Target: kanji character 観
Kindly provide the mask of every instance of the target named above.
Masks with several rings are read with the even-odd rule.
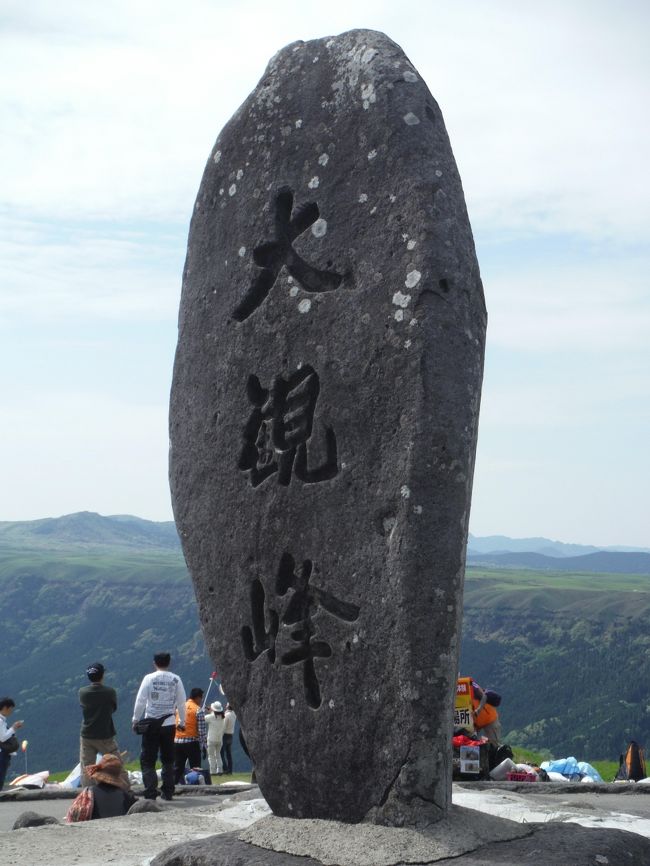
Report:
[[[276,377],[269,389],[263,388],[257,376],[250,375],[247,385],[247,396],[254,407],[243,433],[244,444],[239,459],[239,469],[250,474],[251,486],[256,487],[277,472],[278,484],[288,486],[294,473],[303,483],[315,483],[331,479],[338,474],[337,449],[336,436],[332,428],[325,426],[325,458],[321,465],[313,468],[309,466],[308,451],[313,429],[314,417],[320,386],[318,375],[311,366],[306,365],[287,378]]]

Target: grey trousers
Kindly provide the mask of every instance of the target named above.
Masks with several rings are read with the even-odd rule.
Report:
[[[103,754],[112,754],[121,759],[119,749],[115,738],[101,739],[95,739],[80,737],[80,749],[81,783],[82,788],[90,784],[90,780],[84,771],[87,765],[95,764],[97,753]]]

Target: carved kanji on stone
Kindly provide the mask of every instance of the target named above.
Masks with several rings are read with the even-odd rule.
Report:
[[[314,483],[334,478],[338,473],[336,436],[332,428],[325,426],[325,440],[326,458],[320,467],[308,468],[308,445],[312,434],[315,409],[320,389],[319,378],[311,366],[306,365],[286,379],[277,376],[269,389],[263,388],[257,376],[250,375],[247,385],[248,398],[254,407],[243,433],[244,444],[239,461],[239,469],[250,472],[251,485],[255,488],[273,474],[278,473],[278,483],[285,486],[289,485],[293,472],[303,483]]]
[[[267,652],[269,661],[274,664],[275,658],[275,644],[279,628],[279,620],[277,612],[273,608],[268,608],[268,623],[267,621],[265,600],[266,596],[263,583],[257,578],[251,585],[251,608],[252,626],[244,626],[241,631],[242,642],[246,658],[250,661],[256,660],[263,652]]]
[[[312,560],[305,560],[300,568],[296,569],[296,564],[291,554],[285,553],[281,560],[276,582],[276,592],[278,596],[284,596],[292,589],[289,602],[282,616],[282,624],[289,626],[298,626],[291,633],[291,640],[299,644],[282,655],[281,662],[284,666],[303,662],[305,696],[308,704],[313,708],[318,708],[322,702],[319,682],[316,674],[314,658],[329,658],[332,654],[332,649],[329,643],[316,637],[316,628],[312,618],[320,606],[333,616],[351,624],[358,619],[360,611],[358,606],[337,599],[331,593],[310,584],[313,568]]]
[[[332,656],[332,645],[317,635],[314,617],[321,607],[334,617],[348,623],[356,622],[360,613],[360,608],[353,604],[342,601],[329,592],[311,584],[314,563],[307,558],[298,569],[292,555],[286,552],[282,555],[276,579],[275,589],[277,598],[284,598],[291,591],[288,602],[284,605],[282,614],[266,603],[266,595],[263,584],[258,578],[251,584],[251,609],[252,625],[243,627],[241,631],[242,642],[246,658],[252,662],[265,652],[270,663],[276,663],[276,646],[280,625],[289,627],[298,626],[290,631],[290,639],[298,645],[281,654],[279,661],[282,666],[290,666],[300,663],[304,664],[303,675],[306,703],[315,710],[322,704],[321,691],[314,660],[318,658],[328,658]]]
[[[264,301],[279,276],[281,269],[285,267],[298,284],[307,292],[316,293],[328,292],[339,288],[343,279],[342,275],[328,270],[321,270],[306,262],[293,248],[293,243],[297,237],[313,225],[319,219],[319,208],[315,201],[307,203],[293,209],[294,195],[292,190],[285,186],[278,190],[274,198],[275,222],[275,240],[263,243],[253,249],[253,257],[255,264],[262,269],[254,279],[247,293],[237,306],[233,314],[235,320],[241,322],[248,318]]]

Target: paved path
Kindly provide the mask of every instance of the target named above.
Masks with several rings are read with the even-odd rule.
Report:
[[[486,786],[454,785],[453,800],[456,804],[513,820],[531,822],[542,822],[557,821],[565,823],[577,823],[586,827],[608,827],[626,830],[650,838],[650,786],[589,786],[588,790],[580,784],[555,786],[551,783],[532,783],[523,790],[521,785],[514,789],[495,783]]]
[[[18,816],[27,811],[31,811],[50,816],[63,820],[72,801],[78,792],[76,790],[62,796],[48,798],[46,794],[39,796],[39,792],[30,792],[34,799],[16,800],[0,799],[0,832],[10,830]],[[186,789],[170,803],[158,799],[157,803],[167,810],[188,809],[217,804],[236,793],[243,791],[251,790],[255,792],[254,796],[260,797],[259,789],[255,786],[242,786],[237,789],[233,787],[227,790],[222,786],[215,786],[210,789],[204,787],[200,794],[194,794],[191,789]],[[141,789],[135,788],[133,792],[141,797]],[[7,794],[7,788],[3,793]]]
[[[201,796],[183,795],[170,802],[161,802],[161,813],[148,813],[68,825],[62,824],[12,831],[0,832],[0,849],[3,863],[25,866],[131,866],[147,866],[156,854],[172,845],[243,828],[270,812],[257,790],[228,796]],[[58,810],[65,812],[71,800],[42,800],[23,803],[0,802],[0,815],[8,807],[7,814],[29,810],[41,813]]]
[[[61,825],[15,831],[9,830],[19,813],[30,810],[63,818],[71,799],[45,799],[16,802],[0,801],[0,847],[3,863],[19,863],[31,866],[146,866],[157,853],[173,844],[242,828],[268,813],[268,808],[260,796],[259,788],[247,792],[227,795],[183,793],[170,803],[162,803],[160,813],[94,821],[75,825]],[[530,785],[522,792],[506,785],[454,784],[454,803],[516,820],[571,823],[594,827],[616,827],[650,838],[650,790],[640,787],[611,791],[610,786],[589,790],[579,786]]]
[[[62,821],[73,799],[66,799],[5,802],[0,803],[0,832],[10,830],[18,816],[27,811],[33,811],[43,815],[52,816]],[[187,809],[194,809],[219,803],[223,798],[199,796],[184,795],[175,798],[172,802],[157,801],[166,812]]]

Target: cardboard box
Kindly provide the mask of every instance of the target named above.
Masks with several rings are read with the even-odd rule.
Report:
[[[486,742],[485,744],[454,746],[452,756],[452,779],[459,781],[475,781],[488,777],[489,770],[488,747]]]

